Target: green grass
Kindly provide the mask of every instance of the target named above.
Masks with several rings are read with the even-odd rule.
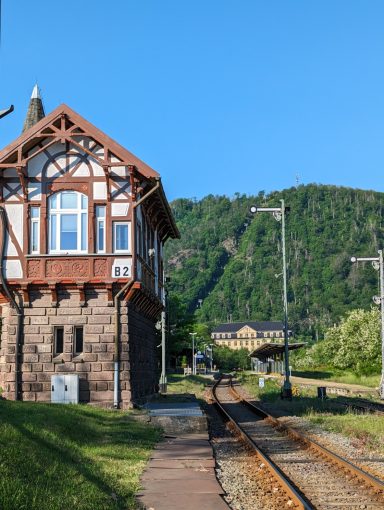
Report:
[[[31,403],[0,401],[0,509],[5,510],[71,510],[136,509],[134,495],[139,487],[139,478],[153,447],[160,437],[160,432],[147,424],[134,421],[127,412],[97,409],[89,406],[54,405]]]
[[[313,411],[308,411],[306,418],[311,422],[329,431],[340,433],[346,436],[351,437],[356,440],[357,446],[364,447],[371,449],[375,449],[384,455],[384,418],[376,415],[359,415],[352,412],[347,412],[343,414],[334,415],[330,414],[320,414]]]
[[[203,398],[203,394],[206,386],[212,382],[212,380],[208,378],[197,375],[192,375],[186,376],[178,374],[172,374],[167,376],[168,381],[167,390],[168,395],[178,394],[177,395],[188,393],[193,394],[198,398]]]
[[[271,379],[265,380],[265,388],[258,388],[258,381],[259,377],[254,375],[240,375],[239,380],[247,390],[249,394],[269,405],[270,412],[279,416],[295,415],[300,416],[328,431],[340,433],[355,440],[357,445],[364,448],[374,448],[384,454],[384,417],[377,415],[365,415],[359,414],[339,405],[338,401],[347,401],[352,404],[357,398],[331,395],[325,400],[317,399],[317,390],[313,388],[299,388],[299,396],[293,397],[292,401],[286,400],[281,400],[280,395],[281,386],[279,382]]]
[[[315,379],[320,379],[343,383],[349,384],[353,384],[375,388],[379,386],[380,380],[380,374],[368,375],[358,375],[354,373],[346,371],[338,371],[331,369],[318,370],[308,371],[293,371],[292,374],[294,376]]]

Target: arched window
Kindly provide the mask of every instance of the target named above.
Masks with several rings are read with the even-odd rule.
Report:
[[[63,191],[52,195],[49,199],[49,253],[67,253],[86,252],[88,243],[88,199],[86,195],[73,191]]]

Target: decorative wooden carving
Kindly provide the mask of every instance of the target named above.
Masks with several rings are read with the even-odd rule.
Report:
[[[106,277],[107,275],[107,260],[105,259],[95,259],[94,264],[94,276],[97,277]]]
[[[30,278],[39,278],[41,274],[41,271],[40,260],[28,260],[27,263],[27,277]]]
[[[64,278],[89,277],[90,272],[89,269],[89,259],[81,259],[75,258],[73,259],[46,259],[46,267],[45,274],[47,277]]]

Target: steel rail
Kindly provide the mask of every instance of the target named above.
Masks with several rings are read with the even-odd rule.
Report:
[[[353,402],[338,400],[337,399],[335,403],[343,406],[349,408],[353,409],[380,415],[384,415],[384,405],[380,403],[376,402],[371,402],[367,400],[360,399]]]
[[[256,453],[258,457],[266,466],[273,477],[287,495],[291,498],[295,505],[300,510],[313,510],[314,508],[310,503],[306,501],[298,491],[286,477],[282,470],[268,457],[263,453],[252,439],[244,430],[227,412],[221,404],[216,395],[216,390],[222,379],[222,375],[212,387],[212,393],[213,399],[219,411],[223,414],[230,425],[245,443]],[[231,385],[233,380],[230,377],[230,384],[229,389],[234,391]]]
[[[233,386],[233,381],[231,376],[230,379],[230,388],[233,395],[236,398],[253,411],[259,416],[271,422],[273,426],[286,433],[292,438],[301,442],[316,451],[321,456],[340,467],[348,471],[354,476],[364,480],[369,485],[373,488],[375,492],[384,494],[384,482],[378,478],[366,472],[351,462],[347,460],[311,439],[294,429],[283,424],[276,418],[250,402],[242,398]]]

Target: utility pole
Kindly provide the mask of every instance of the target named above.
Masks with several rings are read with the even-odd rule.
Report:
[[[283,267],[283,298],[284,320],[284,327],[285,373],[285,377],[282,392],[282,397],[290,399],[292,398],[292,388],[290,380],[289,365],[289,355],[288,332],[288,312],[287,289],[287,272],[286,255],[285,232],[285,213],[289,211],[289,207],[286,207],[284,199],[280,199],[281,207],[265,207],[251,206],[249,211],[253,214],[260,212],[267,212],[272,214],[276,221],[282,221],[282,245]]]
[[[188,333],[191,335],[192,339],[192,373],[194,376],[196,372],[195,361],[195,336],[198,334],[195,332],[193,333]]]
[[[371,262],[372,266],[375,270],[379,270],[380,290],[380,296],[374,296],[373,300],[375,304],[380,304],[381,310],[381,338],[382,350],[381,354],[382,358],[382,369],[380,387],[380,395],[381,399],[384,399],[384,265],[383,250],[378,250],[378,257],[351,257],[351,263],[364,262]]]

